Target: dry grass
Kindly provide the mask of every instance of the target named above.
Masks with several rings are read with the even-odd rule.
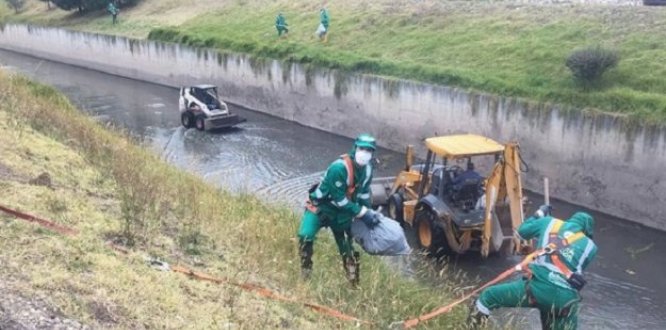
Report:
[[[124,328],[225,328],[230,324],[239,328],[348,328],[356,325],[315,314],[301,306],[270,301],[230,286],[221,286],[189,280],[180,274],[159,272],[148,267],[142,258],[149,255],[173,263],[195,265],[198,270],[240,282],[250,281],[304,301],[318,302],[374,322],[383,327],[396,320],[429,311],[451,299],[451,293],[464,276],[447,278],[445,271],[433,277],[433,285],[425,285],[406,279],[376,258],[364,257],[361,290],[348,289],[332,239],[324,232],[317,246],[315,273],[310,283],[300,281],[294,241],[298,217],[285,208],[267,207],[250,195],[233,196],[203,183],[200,179],[170,166],[117,133],[110,132],[79,113],[64,97],[53,90],[18,77],[0,76],[0,150],[1,154],[0,197],[3,204],[45,217],[80,230],[76,237],[64,237],[0,214],[0,258],[4,266],[0,270],[5,280],[14,278],[13,285],[27,293],[42,296],[66,314],[97,327]],[[427,325],[435,328],[459,328],[465,309],[461,308]],[[16,177],[31,178],[48,171],[54,183],[54,189],[30,185]],[[129,258],[116,255],[105,244],[106,239],[127,245],[133,250]],[[21,274],[18,279],[7,274]],[[418,271],[432,272],[430,268]]]
[[[64,313],[96,327],[125,328],[225,328],[227,324],[238,328],[277,327],[286,322],[297,328],[314,328],[307,318],[312,316],[305,310],[290,311],[288,307],[261,299],[251,293],[240,292],[237,288],[213,285],[190,280],[178,274],[160,272],[147,267],[142,260],[143,254],[138,251],[127,258],[119,257],[104,245],[104,237],[115,237],[122,232],[122,214],[117,181],[98,169],[71,147],[33,129],[25,119],[15,116],[36,106],[44,108],[46,100],[34,101],[30,91],[3,75],[0,79],[2,102],[0,113],[0,148],[2,166],[17,176],[31,178],[48,171],[54,183],[54,189],[31,185],[23,181],[0,176],[0,199],[3,204],[31,213],[47,217],[59,223],[79,229],[81,234],[72,238],[63,237],[5,215],[0,215],[0,259],[3,265],[0,269],[3,280],[14,279],[12,285],[25,294],[44,296]],[[173,238],[153,231],[148,243],[140,247],[171,260],[182,260],[194,264],[194,259],[182,254],[178,243]],[[205,262],[215,273],[227,275],[238,274],[241,279],[250,276],[233,265],[237,260],[233,254],[220,250],[219,255],[225,255],[225,262]]]

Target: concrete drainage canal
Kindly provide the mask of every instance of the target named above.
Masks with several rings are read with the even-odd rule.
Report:
[[[237,107],[231,109],[249,120],[236,128],[214,133],[207,133],[181,128],[176,106],[177,89],[127,79],[0,50],[0,65],[56,87],[87,113],[101,121],[110,122],[128,129],[147,143],[167,161],[189,171],[195,172],[212,184],[235,191],[255,193],[268,202],[286,204],[297,209],[304,198],[307,187],[318,179],[328,163],[350,147],[350,139],[306,127],[274,117]],[[589,286],[585,289],[580,320],[581,328],[620,329],[662,329],[666,324],[666,281],[661,280],[661,274],[666,272],[666,259],[658,252],[666,250],[666,234],[601,214],[595,214],[599,228],[597,238],[600,249],[598,258],[590,270]],[[515,263],[517,259],[491,258],[482,262],[473,256],[449,260],[446,271],[456,272],[462,270],[471,278],[490,279],[507,267]],[[387,259],[389,263],[403,270],[406,276],[417,276],[418,280],[428,283],[435,279],[419,276],[416,270],[428,261],[419,255],[415,255],[406,260]],[[393,175],[402,167],[403,155],[387,150],[380,150],[380,163],[378,176]],[[499,320],[510,318],[518,319],[523,328],[531,328],[538,323],[538,313],[521,312],[517,314],[504,314]],[[578,207],[564,203],[553,203],[558,212],[569,214]],[[538,205],[540,196],[531,195],[531,199]]]

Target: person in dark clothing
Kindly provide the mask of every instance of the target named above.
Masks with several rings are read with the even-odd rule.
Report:
[[[460,174],[455,177],[452,182],[453,188],[455,190],[459,190],[464,184],[468,180],[475,180],[482,181],[484,178],[479,173],[474,170],[474,164],[470,161],[468,161],[467,166],[467,170]]]
[[[107,10],[112,16],[112,23],[115,24],[117,23],[117,16],[119,12],[119,11],[118,7],[112,2],[114,1],[111,1],[108,3]]]
[[[288,26],[286,19],[281,11],[277,16],[276,18],[275,25],[277,30],[278,36],[279,37],[280,37],[284,34],[285,37],[287,35],[289,31],[287,26]]]

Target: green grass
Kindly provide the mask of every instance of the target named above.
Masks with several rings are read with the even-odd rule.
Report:
[[[52,88],[0,73],[0,165],[0,198],[3,204],[76,228],[81,232],[75,237],[64,237],[0,213],[0,276],[27,295],[41,296],[68,315],[95,327],[134,328],[138,325],[153,328],[219,328],[231,323],[241,328],[274,328],[287,324],[295,328],[354,328],[354,324],[319,315],[301,306],[271,301],[229,286],[193,281],[180,274],[159,272],[148,267],[140,258],[146,255],[156,256],[173,264],[195,265],[198,270],[239,282],[250,281],[303,301],[317,302],[373,322],[382,329],[391,322],[427,312],[454,299],[457,284],[463,282],[464,274],[437,273],[428,266],[417,271],[421,277],[431,279],[433,283],[421,283],[403,277],[378,258],[362,256],[362,284],[359,290],[350,289],[344,278],[340,260],[331,237],[324,231],[316,246],[314,275],[310,282],[300,281],[295,237],[299,216],[284,208],[268,207],[252,196],[231,194],[207,185],[199,178],[172,167],[119,132],[109,131],[82,114]],[[460,306],[451,313],[426,324],[426,329],[461,328],[466,309]],[[47,171],[53,179],[55,189],[27,184],[28,179]],[[118,256],[103,244],[108,240],[128,245],[132,251],[129,257]]]
[[[520,6],[516,7],[505,4],[468,3],[443,4],[428,11],[406,5],[391,11],[388,5],[367,5],[331,4],[332,21],[329,44],[320,44],[312,35],[317,22],[316,7],[293,1],[270,5],[249,4],[239,5],[230,10],[202,15],[180,26],[153,30],[148,38],[179,42],[195,46],[217,47],[264,56],[317,64],[322,66],[457,86],[501,94],[631,115],[652,123],[666,120],[666,82],[663,78],[666,68],[662,64],[666,58],[665,31],[659,27],[666,22],[666,11],[636,7]],[[620,65],[607,73],[599,88],[584,91],[574,83],[564,61],[572,51],[590,45],[598,45],[617,50],[621,57]],[[284,11],[292,30],[287,39],[279,40],[269,25],[277,10]]]
[[[318,4],[302,0],[292,1],[222,1],[193,4],[188,2],[145,0],[142,4],[121,14],[122,24],[111,27],[108,16],[98,13],[81,17],[31,9],[16,17],[5,10],[3,15],[9,19],[70,27],[83,30],[134,36],[147,36],[152,39],[223,49],[347,70],[455,86],[545,102],[553,102],[580,108],[588,108],[630,116],[645,123],[663,124],[666,120],[666,68],[663,64],[666,59],[666,31],[662,28],[666,21],[666,10],[655,7],[637,7],[558,5],[523,5],[506,3],[432,1],[395,3],[388,0],[375,1],[371,3],[347,0],[330,3],[331,22],[329,43],[323,45],[313,36],[318,22]],[[566,58],[573,50],[597,44],[618,51],[621,59],[617,68],[610,70],[596,88],[586,90],[575,84],[564,64]],[[290,27],[289,38],[279,40],[273,26],[274,18],[278,11],[284,12]],[[165,18],[160,21],[157,9],[165,12]],[[184,13],[177,20],[179,8]]]

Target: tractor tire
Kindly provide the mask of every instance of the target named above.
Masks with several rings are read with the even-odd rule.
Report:
[[[205,131],[205,117],[202,115],[198,115],[200,116],[195,117],[195,126],[197,130],[201,131]]]
[[[194,118],[191,112],[187,111],[181,114],[181,124],[187,129],[192,128],[194,125]]]
[[[394,194],[390,196],[387,203],[388,209],[388,217],[398,222],[401,226],[405,226],[404,216],[403,209],[403,200],[402,195],[398,193],[394,193]]]
[[[451,253],[451,250],[447,242],[444,230],[439,223],[437,214],[434,211],[427,207],[423,207],[416,211],[414,224],[417,240],[419,247],[425,251],[429,256],[438,258]]]

